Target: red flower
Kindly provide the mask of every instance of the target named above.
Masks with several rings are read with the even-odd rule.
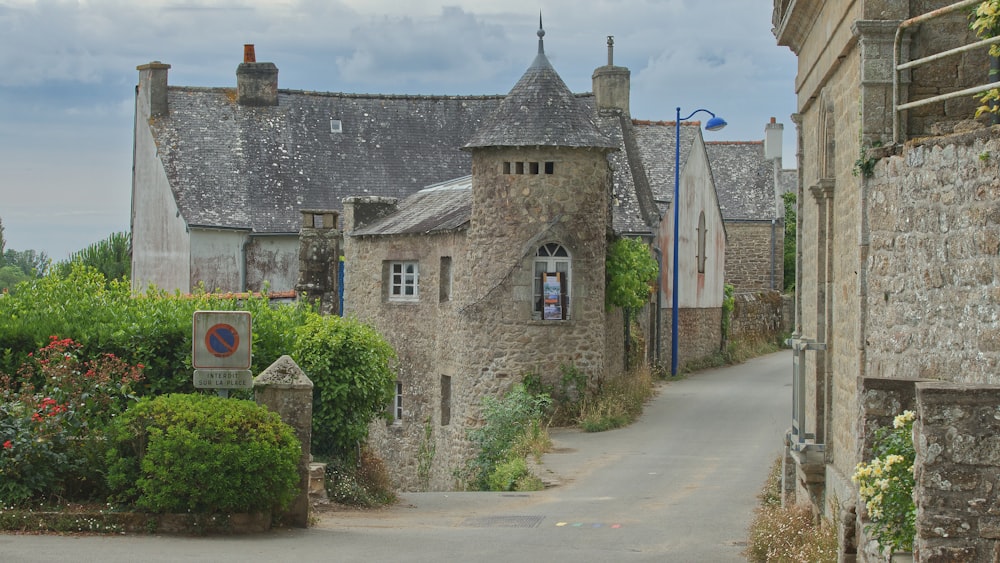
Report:
[[[8,440],[3,443],[3,448],[6,449],[12,449],[13,447],[12,441],[10,440]]]

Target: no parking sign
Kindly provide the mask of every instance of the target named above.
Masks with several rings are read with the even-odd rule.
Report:
[[[193,368],[201,370],[245,370],[251,367],[251,314],[245,311],[195,311],[193,319]]]

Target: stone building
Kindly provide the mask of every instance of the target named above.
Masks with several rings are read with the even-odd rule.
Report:
[[[652,242],[661,227],[652,187],[667,189],[642,172],[661,154],[661,142],[674,136],[674,124],[633,124],[620,97],[628,91],[606,87],[605,81],[622,77],[595,71],[595,100],[572,95],[547,59],[540,33],[537,58],[499,106],[462,148],[472,154],[471,175],[433,185],[404,200],[362,196],[345,199],[345,311],[377,326],[399,353],[397,398],[392,424],[374,423],[369,436],[401,488],[453,488],[455,473],[469,455],[466,431],[477,424],[482,397],[498,395],[531,372],[554,384],[564,366],[577,368],[592,381],[621,374],[625,362],[622,313],[608,310],[605,303],[605,260],[609,241],[616,236],[641,235]],[[683,125],[686,140],[683,178],[691,196],[684,201],[685,216],[701,217],[701,236],[711,241],[701,270],[684,279],[698,309],[719,311],[726,236],[697,124]],[[719,322],[700,329],[717,347]],[[697,235],[681,248],[697,256]],[[683,353],[696,353],[693,336]]]
[[[977,103],[960,90],[985,83],[989,66],[983,49],[967,51],[897,72],[894,52],[901,64],[971,43],[965,3],[935,19],[911,20],[950,4],[942,1],[831,0],[826,2],[775,1],[773,15],[775,38],[799,57],[796,122],[799,148],[798,241],[794,345],[792,427],[787,438],[786,483],[798,502],[808,503],[838,524],[841,561],[883,560],[864,527],[868,517],[850,478],[858,462],[869,459],[873,431],[904,409],[915,410],[917,537],[915,558],[922,561],[993,561],[1000,551],[996,506],[1000,461],[994,453],[998,346],[997,207],[1000,181],[992,155],[998,144],[998,132],[971,122]],[[899,109],[900,104],[931,100],[924,105]]]
[[[795,191],[797,183],[797,170],[782,168],[782,148],[783,125],[773,118],[765,127],[764,141],[708,141],[706,145],[728,237],[725,270],[726,283],[732,284],[737,293],[773,290],[783,292],[784,262],[784,211],[783,194]]]

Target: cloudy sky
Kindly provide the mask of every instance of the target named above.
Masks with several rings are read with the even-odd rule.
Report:
[[[357,93],[430,94],[506,94],[535,57],[539,11],[544,17],[546,55],[573,92],[591,91],[591,71],[607,61],[606,36],[615,36],[615,64],[631,68],[631,113],[635,119],[672,120],[679,105],[683,115],[705,107],[729,121],[726,130],[706,134],[707,140],[760,140],[770,116],[785,124],[784,166],[794,166],[794,55],[786,48],[777,46],[770,29],[773,0],[236,0],[0,0],[0,214],[8,249],[42,251],[55,261],[129,226],[134,96],[138,65],[155,60],[170,64],[169,81],[174,85],[233,87],[244,43],[256,44],[257,61],[277,64],[280,88]]]

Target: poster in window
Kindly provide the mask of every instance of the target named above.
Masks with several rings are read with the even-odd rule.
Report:
[[[561,272],[543,274],[542,286],[543,302],[543,319],[548,320],[562,320],[563,316],[561,298]]]

